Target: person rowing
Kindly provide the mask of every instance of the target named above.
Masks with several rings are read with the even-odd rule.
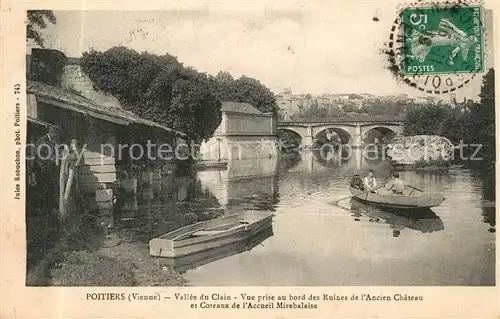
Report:
[[[397,172],[393,173],[392,178],[385,186],[386,189],[397,195],[403,195],[406,186],[410,186],[410,185],[400,178],[399,174],[400,173]]]
[[[373,170],[369,170],[368,174],[369,175],[364,178],[364,185],[365,189],[372,193],[377,193],[377,182],[375,178],[374,179],[374,174]]]

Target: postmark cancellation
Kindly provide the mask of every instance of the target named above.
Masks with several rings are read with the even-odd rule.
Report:
[[[391,71],[402,81],[426,93],[437,94],[446,94],[461,88],[468,83],[478,74],[484,72],[486,56],[485,45],[484,10],[481,3],[472,1],[464,1],[448,2],[419,3],[402,5],[392,27],[387,50],[389,57]]]

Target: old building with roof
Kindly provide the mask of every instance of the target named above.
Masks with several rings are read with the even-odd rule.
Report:
[[[201,160],[213,161],[254,158],[267,158],[277,156],[277,124],[275,118],[272,113],[264,113],[247,103],[241,103],[226,101],[222,103],[221,111],[222,113],[222,121],[212,137],[208,140],[203,142],[200,148]]]
[[[79,59],[65,57],[61,52],[54,50],[34,49],[31,55],[27,56],[27,95],[28,143],[34,143],[36,139],[45,133],[47,127],[56,126],[61,129],[62,134],[60,143],[69,145],[71,140],[76,140],[83,151],[83,156],[78,169],[78,190],[84,193],[93,194],[98,190],[116,187],[123,180],[133,177],[135,166],[149,167],[156,173],[160,173],[170,161],[157,160],[153,157],[138,154],[141,147],[131,148],[133,144],[142,146],[144,151],[148,140],[155,145],[167,143],[174,147],[177,138],[184,137],[184,134],[155,122],[142,118],[124,109],[115,97],[93,90],[92,82],[83,72],[79,64]]]

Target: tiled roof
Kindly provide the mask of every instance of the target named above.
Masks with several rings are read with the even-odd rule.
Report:
[[[252,114],[264,114],[256,108],[251,105],[252,104],[246,103],[240,103],[236,102],[224,101],[222,104],[221,111],[224,112],[234,112]]]
[[[68,105],[68,107],[75,111],[87,114],[91,116],[111,121],[119,121],[127,123],[137,123],[159,128],[182,136],[186,136],[186,134],[164,126],[155,122],[141,118],[131,112],[118,107],[100,105],[84,97],[61,88],[48,85],[44,83],[35,81],[28,81],[27,90],[30,93],[40,97],[61,102]]]

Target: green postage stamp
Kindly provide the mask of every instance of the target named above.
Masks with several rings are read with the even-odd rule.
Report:
[[[403,40],[401,52],[403,56],[401,70],[403,74],[408,75],[471,73],[479,73],[484,71],[484,38],[482,20],[483,22],[483,9],[479,6],[456,6],[414,7],[408,7],[403,9],[400,14]]]

